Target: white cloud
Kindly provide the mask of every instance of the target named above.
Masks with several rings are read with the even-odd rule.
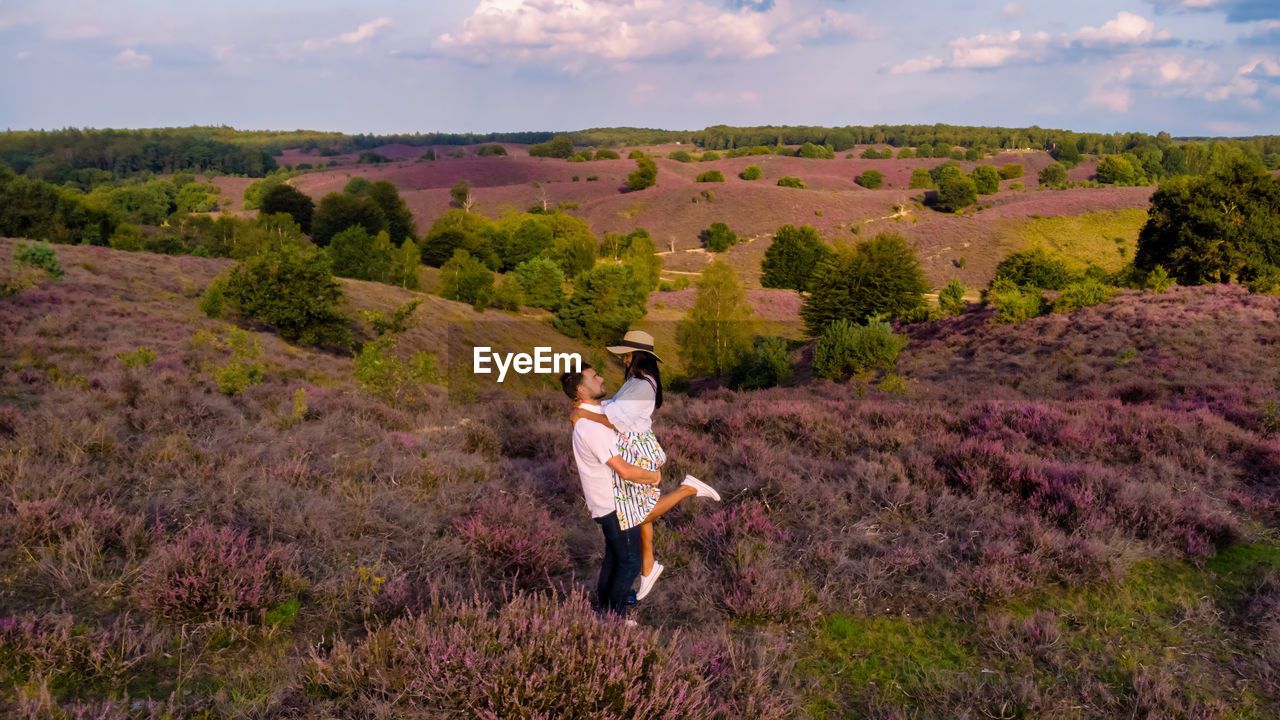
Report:
[[[614,65],[632,62],[703,59],[728,61],[757,59],[777,54],[783,48],[803,47],[818,42],[842,42],[874,36],[875,32],[859,15],[829,9],[816,13],[789,0],[740,0],[731,6],[717,0],[482,0],[457,31],[442,34],[435,39],[434,50],[480,64],[499,62],[544,62],[572,72],[604,62]]]
[[[889,71],[893,73],[921,72],[940,68],[975,69],[1000,67],[1015,62],[1038,62],[1057,57],[1067,58],[1072,50],[1079,47],[1118,50],[1144,46],[1171,39],[1167,30],[1157,31],[1151,22],[1140,16],[1121,11],[1116,17],[1098,28],[1086,26],[1077,31],[1055,35],[1044,32],[1025,34],[1017,30],[1007,33],[988,33],[950,40],[947,44],[951,49],[949,59],[942,60],[929,56],[909,60],[891,67]]]
[[[99,26],[85,23],[79,23],[72,25],[52,25],[47,28],[47,32],[50,37],[61,40],[75,40],[90,39],[102,36],[104,32]]]
[[[1067,36],[1067,42],[1077,42],[1086,47],[1146,44],[1155,41],[1166,40],[1172,37],[1167,30],[1156,31],[1154,23],[1141,16],[1123,11],[1099,28],[1085,26],[1080,30]]]
[[[693,93],[690,99],[693,104],[702,106],[717,107],[735,106],[756,107],[760,106],[760,97],[753,91],[711,91],[701,90]]]
[[[322,49],[337,44],[350,45],[359,43],[372,38],[377,34],[378,30],[391,24],[391,19],[387,17],[380,17],[376,19],[361,25],[354,31],[344,33],[335,37],[319,40],[307,40],[303,42],[302,47],[304,51],[312,51]]]
[[[1086,104],[1104,107],[1114,112],[1124,113],[1128,111],[1132,98],[1129,89],[1112,87],[1112,88],[1093,88],[1085,99]]]
[[[132,49],[126,49],[115,56],[114,61],[118,66],[128,69],[142,69],[150,66],[153,59],[150,55],[138,52]]]

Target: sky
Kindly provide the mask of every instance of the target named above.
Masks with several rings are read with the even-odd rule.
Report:
[[[1091,132],[1166,131],[1176,136],[1238,136],[1280,133],[1280,0],[1105,0],[1043,1],[919,0],[909,3],[812,0],[370,0],[357,4],[322,0],[195,3],[152,0],[101,2],[5,0],[0,5],[0,129],[227,125],[242,129],[302,129],[375,133],[560,130],[623,126],[694,130],[713,125],[793,125],[952,124],[1058,128]]]

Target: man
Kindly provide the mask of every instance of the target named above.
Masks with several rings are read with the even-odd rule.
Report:
[[[597,585],[597,606],[625,617],[628,596],[642,566],[640,525],[624,531],[620,527],[614,503],[614,474],[635,483],[657,485],[660,479],[659,472],[644,469],[626,462],[617,453],[617,432],[607,426],[587,420],[578,420],[573,427],[573,449],[585,500],[593,519],[601,528],[605,542],[605,552]],[[560,379],[565,394],[583,409],[603,414],[600,402],[605,396],[604,380],[585,362],[579,372],[564,373]]]

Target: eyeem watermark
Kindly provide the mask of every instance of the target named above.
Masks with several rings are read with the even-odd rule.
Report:
[[[582,360],[579,353],[553,353],[551,347],[535,347],[533,354],[493,352],[490,346],[478,346],[473,348],[473,373],[477,375],[491,375],[496,367],[498,377],[496,382],[503,382],[508,372],[512,370],[518,374],[538,373],[543,374],[573,372],[581,372]]]

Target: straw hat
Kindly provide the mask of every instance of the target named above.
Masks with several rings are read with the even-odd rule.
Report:
[[[662,363],[662,359],[653,352],[654,344],[654,339],[648,332],[634,330],[626,333],[620,345],[605,347],[608,351],[620,355],[636,352],[646,352]]]

